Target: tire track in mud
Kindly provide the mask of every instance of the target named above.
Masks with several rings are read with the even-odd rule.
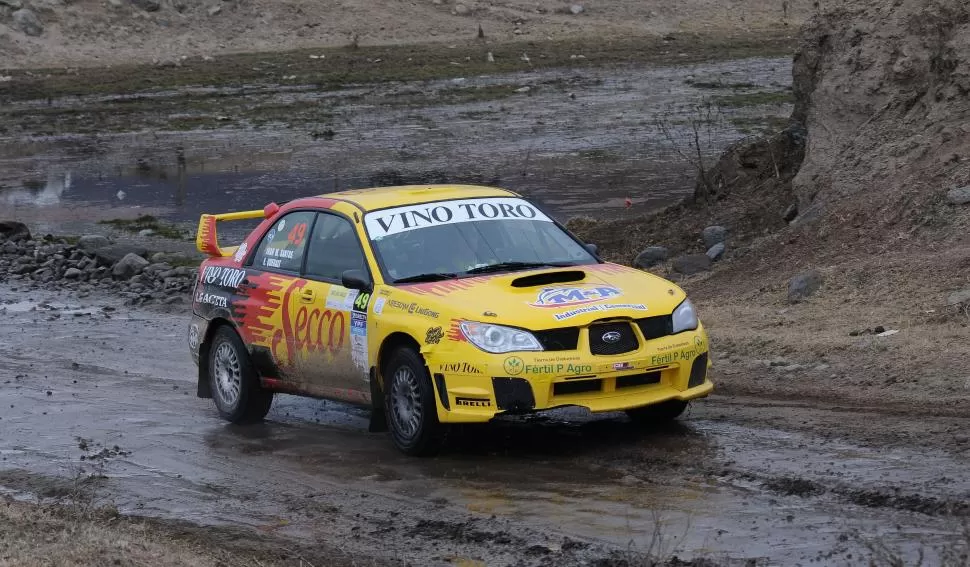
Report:
[[[947,451],[945,434],[927,435],[925,445],[913,446],[900,435],[881,444],[869,435],[873,430],[903,431],[922,416],[898,417],[860,411],[871,430],[851,425],[846,410],[717,396],[695,405],[684,422],[653,430],[639,429],[618,416],[592,417],[576,411],[498,420],[488,426],[457,429],[446,454],[432,460],[409,459],[396,453],[384,436],[367,433],[366,413],[340,404],[281,396],[266,423],[252,427],[227,426],[218,419],[208,402],[193,397],[193,367],[187,358],[132,353],[183,352],[184,316],[134,310],[137,321],[118,318],[98,322],[98,339],[83,339],[88,322],[49,320],[32,313],[13,314],[0,332],[4,352],[17,352],[18,360],[0,363],[5,382],[0,389],[0,485],[41,493],[22,476],[65,478],[77,456],[75,436],[105,440],[132,453],[111,463],[107,487],[122,512],[215,525],[245,526],[302,545],[312,541],[329,542],[362,557],[436,565],[463,558],[503,564],[538,565],[621,565],[626,555],[649,549],[657,526],[662,526],[668,551],[687,559],[715,555],[727,562],[766,559],[785,564],[826,557],[852,529],[874,534],[891,532],[890,542],[914,555],[926,537],[934,544],[952,540],[952,517],[968,517],[967,501],[966,456]],[[894,531],[896,526],[920,531],[919,537]],[[956,418],[938,422],[945,431]],[[0,301],[11,293],[0,285]]]

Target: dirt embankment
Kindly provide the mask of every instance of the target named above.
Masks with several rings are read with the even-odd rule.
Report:
[[[579,37],[616,38],[684,33],[711,35],[755,35],[774,30],[796,29],[813,10],[809,0],[743,0],[727,3],[717,0],[692,0],[671,3],[654,0],[598,0],[594,2],[567,2],[556,0],[499,2],[476,0],[344,0],[322,3],[312,0],[216,0],[204,3],[173,0],[7,0],[0,2],[0,68],[87,66],[158,61],[171,62],[183,57],[215,56],[235,52],[272,51],[326,46],[385,45],[463,40],[477,37],[480,25],[486,41],[546,41]]]
[[[693,200],[653,216],[616,223],[574,222],[583,237],[602,245],[611,259],[628,262],[647,245],[667,245],[673,253],[702,252],[701,229],[709,224],[725,225],[729,234],[725,259],[703,274],[683,281],[700,304],[720,358],[722,389],[783,395],[913,402],[945,399],[966,409],[970,393],[967,328],[970,323],[970,246],[966,234],[970,221],[970,190],[959,188],[970,183],[970,121],[970,5],[954,1],[850,2],[818,17],[805,27],[794,67],[796,106],[789,129],[773,138],[738,143],[709,174],[716,191],[700,190]],[[822,289],[805,302],[788,303],[788,279],[810,268],[820,272]],[[684,279],[662,264],[655,270],[676,279]],[[880,331],[900,331],[880,338]]]

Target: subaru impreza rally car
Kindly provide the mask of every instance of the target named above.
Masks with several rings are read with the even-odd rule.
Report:
[[[535,205],[511,192],[487,187],[446,185],[393,187],[347,191],[267,205],[264,210],[201,216],[196,246],[210,257],[200,266],[187,341],[199,369],[198,396],[212,399],[223,418],[238,423],[262,420],[278,392],[340,400],[372,408],[372,430],[388,429],[396,446],[406,454],[425,455],[438,450],[448,423],[487,422],[499,414],[537,411],[566,406],[581,406],[593,412],[625,411],[638,422],[676,419],[690,400],[710,394],[708,339],[690,301],[677,285],[649,273],[599,260],[593,245],[585,245]],[[263,218],[257,228],[237,247],[220,247],[217,236],[218,222]]]

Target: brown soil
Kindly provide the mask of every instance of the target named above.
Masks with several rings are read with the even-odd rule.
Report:
[[[790,129],[769,142],[742,143],[728,151],[713,172],[719,189],[711,196],[700,188],[694,198],[658,214],[620,222],[572,221],[582,236],[603,246],[608,257],[627,263],[646,245],[669,245],[675,253],[703,251],[699,233],[704,226],[718,223],[729,228],[728,257],[711,272],[682,282],[697,301],[725,366],[723,382],[733,391],[827,399],[919,401],[967,410],[970,385],[967,312],[944,305],[947,294],[970,285],[970,208],[947,205],[945,191],[970,181],[967,138],[957,132],[967,126],[954,118],[968,116],[966,60],[970,59],[970,7],[963,2],[914,2],[886,6],[852,1],[807,25],[794,69],[796,104]],[[827,279],[822,291],[805,303],[790,305],[785,298],[790,277],[814,267]],[[790,226],[781,218],[787,207],[797,203],[800,215]],[[792,134],[808,133],[805,147],[791,144]],[[900,330],[895,336],[875,337],[871,329]],[[776,355],[791,359],[782,365],[768,366]],[[662,266],[655,271],[675,279],[682,279]]]
[[[772,1],[754,0],[727,3],[716,0],[693,0],[672,3],[653,0],[599,0],[582,4],[585,11],[575,15],[570,12],[571,3],[558,0],[541,0],[532,2],[452,1],[344,0],[322,4],[313,0],[243,0],[208,2],[162,1],[160,10],[146,13],[125,0],[117,6],[98,0],[80,0],[62,3],[45,0],[27,0],[26,4],[34,8],[46,28],[42,37],[29,37],[11,28],[10,11],[0,4],[0,53],[5,53],[0,68],[96,66],[158,61],[171,62],[184,57],[219,56],[231,53],[350,45],[397,45],[427,42],[448,42],[476,38],[480,25],[488,42],[543,41],[585,37],[590,38],[659,37],[669,33],[683,33],[756,35],[771,29],[797,28],[811,12],[812,3],[807,0]],[[222,10],[217,14],[208,14],[215,5]]]

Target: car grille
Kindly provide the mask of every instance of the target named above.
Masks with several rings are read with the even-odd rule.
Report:
[[[605,323],[590,325],[589,330],[590,352],[595,355],[615,355],[633,351],[639,347],[639,341],[630,324],[626,322],[618,322],[614,323]],[[619,333],[619,340],[612,342],[607,342],[603,337],[610,333]]]
[[[663,337],[672,334],[673,327],[671,314],[670,315],[657,316],[639,319],[636,322],[644,337],[647,341]]]
[[[540,343],[545,351],[555,351],[574,350],[578,347],[579,327],[568,327],[566,328],[555,329],[540,331],[536,331],[532,333]]]
[[[616,382],[616,389],[656,384],[660,383],[661,379],[661,371],[655,371],[646,373],[617,377]]]
[[[602,388],[602,379],[588,379],[569,382],[553,383],[553,394],[554,396],[593,392],[599,392]]]

